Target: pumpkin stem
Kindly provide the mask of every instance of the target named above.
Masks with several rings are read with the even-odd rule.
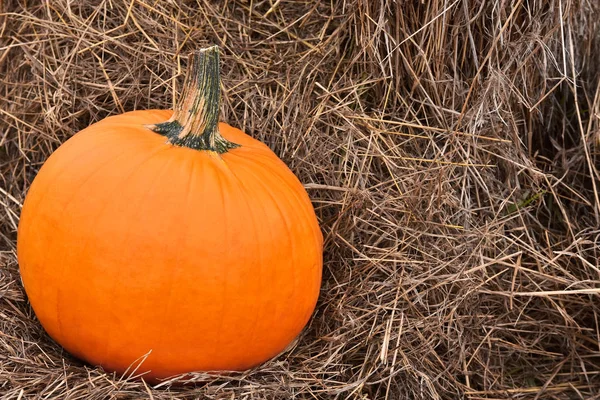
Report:
[[[219,49],[216,45],[197,51],[190,55],[183,89],[180,100],[175,107],[174,113],[168,121],[149,126],[151,130],[167,137],[170,143],[177,146],[183,146],[199,150],[213,151],[221,154],[240,146],[223,138],[218,129],[218,120],[220,108],[220,82]]]

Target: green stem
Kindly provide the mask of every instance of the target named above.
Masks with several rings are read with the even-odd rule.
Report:
[[[187,69],[187,73],[180,101],[175,108],[173,116],[167,121],[148,127],[155,132],[167,137],[170,143],[177,146],[183,146],[198,150],[213,151],[221,154],[240,146],[222,137],[218,129],[218,120],[220,108],[220,84],[219,51],[218,46],[212,46],[198,51],[190,55]]]

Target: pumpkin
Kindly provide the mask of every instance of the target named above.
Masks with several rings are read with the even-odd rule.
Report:
[[[302,331],[315,308],[321,284],[323,239],[312,204],[301,182],[266,145],[218,119],[220,104],[219,51],[217,45],[194,53],[190,58],[182,98],[175,110],[134,111],[106,118],[78,132],[58,148],[41,167],[25,198],[18,230],[17,252],[23,284],[34,312],[49,335],[73,355],[89,363],[121,374],[134,367],[148,379],[158,379],[194,371],[242,371],[256,366],[282,353]]]

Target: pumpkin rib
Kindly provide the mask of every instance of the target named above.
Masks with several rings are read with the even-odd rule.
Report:
[[[178,174],[182,168],[180,167],[175,170],[171,170],[172,166],[171,168],[167,168],[163,170],[160,174],[154,175],[156,184],[164,184],[164,181],[160,182],[160,176],[166,174]],[[149,188],[145,197],[146,200],[151,202],[155,197],[151,194],[156,191],[157,187],[153,185],[153,187]],[[137,362],[140,356],[141,357],[148,352],[145,350],[140,353],[137,353],[130,358],[130,362]],[[173,281],[173,276],[177,271],[178,267],[178,263],[174,263],[173,268],[166,268],[170,273],[169,275]],[[157,343],[156,347],[159,348],[162,346],[161,340],[162,342],[165,336],[163,328],[163,332],[158,334]],[[162,284],[160,288],[156,288],[156,290],[164,290],[165,287],[170,288],[176,287],[175,285],[166,283],[168,284]],[[140,307],[142,309],[147,309],[148,297],[145,297],[144,300],[146,305],[141,304]],[[165,148],[167,152],[175,150],[179,150],[171,146],[166,146]],[[161,317],[169,313],[164,310],[156,313]],[[144,207],[139,206],[139,211],[135,214],[138,215],[144,211]],[[161,327],[173,329],[173,325],[161,325]],[[151,355],[146,359],[146,363],[152,359],[153,354],[149,354]],[[140,321],[138,323],[143,324],[139,326],[143,327],[144,321]],[[123,236],[129,236],[129,240],[131,238],[128,234]],[[190,174],[190,179],[194,178]],[[185,235],[182,234],[179,236],[183,237]],[[182,239],[176,239],[179,241]],[[149,350],[155,350],[154,348]]]
[[[75,153],[75,157],[63,160],[59,157],[63,154],[69,154],[68,151],[69,147],[73,145],[73,143],[77,144],[77,140],[74,140],[75,136],[73,136],[58,149],[53,154],[52,160],[57,160],[61,162],[62,166],[63,167],[53,173],[57,176],[61,176],[66,171],[70,169],[70,164],[79,160],[84,157],[88,157],[88,153],[85,151]],[[42,201],[46,198],[47,192],[54,188],[50,185],[46,187],[46,191],[41,192],[35,199],[39,200],[38,203]],[[38,188],[32,184],[30,191],[34,191]],[[33,203],[34,205],[27,208],[36,209],[37,203]],[[107,164],[116,161],[116,157],[114,160],[108,160]],[[111,140],[107,140],[106,144],[112,144]],[[37,174],[40,174],[45,165],[44,165]],[[81,133],[80,131],[77,135]],[[125,153],[126,150],[122,152]]]
[[[239,197],[234,195],[238,191],[228,182],[235,182],[235,178],[232,170],[224,159],[220,158],[210,165],[213,167],[219,183],[219,189],[223,203],[228,202],[234,199]],[[225,222],[225,226],[227,226],[228,217],[227,214],[229,207],[225,205],[222,209],[223,214],[220,218]],[[222,312],[220,322],[221,325],[231,319],[228,312]],[[246,200],[246,211],[245,216],[250,216],[254,214],[254,210]],[[242,336],[247,343],[252,343],[247,331],[250,328],[246,327]],[[258,264],[259,269],[254,276],[262,277],[264,275],[262,269],[262,264],[260,261]],[[228,298],[229,285],[225,284],[223,292],[223,298],[226,299]],[[217,348],[221,348],[224,337],[220,336],[216,346]],[[224,280],[227,281],[230,273],[229,269],[225,268]],[[231,236],[225,232],[226,239],[231,241]],[[239,202],[231,207],[238,210]],[[237,251],[233,245],[227,245],[226,247],[231,248],[235,251]],[[223,189],[228,187],[228,192]],[[255,247],[260,249],[260,244]],[[254,313],[256,316],[256,307]],[[258,250],[261,255],[262,251]]]
[[[248,164],[239,169],[252,175],[253,184],[263,187],[265,193],[270,199],[272,204],[276,206],[280,217],[285,225],[285,229],[288,233],[291,232],[289,223],[285,217],[283,212],[277,203],[276,198],[272,191],[268,190],[266,185],[264,185],[264,178],[249,172],[254,169],[248,167]],[[298,280],[296,276],[296,264],[291,269],[294,279],[293,291],[290,297],[294,298],[296,294],[295,292],[298,285]],[[295,205],[288,205],[287,208],[292,209],[302,208],[303,203],[300,199],[296,197],[297,201]],[[252,165],[252,159],[246,157],[238,159],[241,160],[240,165],[242,162]],[[290,250],[292,254],[289,259],[296,259],[293,255],[294,251],[293,247],[290,244]],[[269,167],[265,167],[261,164],[261,170],[268,171],[272,168]],[[227,165],[229,163],[225,156],[223,159]],[[235,169],[228,166],[228,170],[232,171]],[[236,153],[236,151],[232,151],[227,155]],[[265,173],[264,176],[270,176],[270,173]],[[277,310],[272,313],[277,316]],[[278,307],[280,303],[276,303],[276,307]],[[244,180],[238,177],[239,180],[244,181]],[[288,188],[292,189],[288,185]]]
[[[218,173],[215,169],[215,166],[213,160],[208,161],[205,166],[208,173],[214,176]],[[217,346],[219,338],[217,338],[217,343],[214,343],[214,339],[211,347],[215,358],[217,356],[219,347]],[[223,307],[219,314],[219,318],[218,323],[221,328],[223,326],[224,320]],[[203,198],[207,197],[206,186],[203,191]],[[221,294],[222,298],[221,299],[221,303],[224,307],[225,304],[223,294]],[[228,273],[228,268],[226,267],[222,269],[225,271],[225,278],[229,272]],[[219,221],[225,221],[224,217],[222,214],[219,218]],[[223,282],[222,286],[225,286],[226,282],[226,277]],[[223,196],[221,193],[221,197],[223,200]]]
[[[178,266],[177,262],[173,264],[173,268],[167,268],[171,273],[171,279],[175,279],[173,277],[177,272]],[[164,333],[160,335],[156,341],[156,347],[161,349],[162,345],[161,343],[162,339],[161,336],[169,338]],[[165,147],[167,152],[172,151],[181,151],[181,149],[169,145]],[[132,362],[142,356],[147,352],[143,351],[142,353],[136,354],[131,358],[131,362]],[[181,166],[172,172],[168,170],[164,173],[178,174],[180,170],[185,170]],[[173,288],[176,286],[172,284],[164,284],[160,286],[162,291],[165,287],[169,288]],[[154,189],[149,189],[148,194],[145,198],[150,201],[154,198],[150,195]],[[169,313],[163,310],[163,311],[157,313],[158,315],[163,316]],[[177,241],[181,241],[186,236],[182,233]],[[165,328],[173,329],[175,327],[171,324],[172,325],[165,325]],[[153,357],[152,353],[149,358],[145,360],[148,362]],[[154,175],[156,176],[155,182],[159,182],[158,176]],[[194,178],[190,174],[190,179]],[[140,207],[141,210],[144,207]]]
[[[127,156],[130,148],[126,148],[126,149],[119,153],[114,157],[110,159],[102,164],[94,171],[82,182],[78,186],[78,188],[71,198],[75,199],[79,193],[83,190],[84,186],[92,179],[96,173],[98,173],[105,167],[113,164],[123,156]],[[64,206],[65,210],[72,202],[70,201]],[[64,215],[64,210],[60,212]]]
[[[276,168],[273,168],[273,165],[269,165],[268,163],[262,162],[263,159],[272,163],[275,161],[281,166],[281,163],[287,170],[287,167],[280,159],[274,160],[272,155],[268,154],[261,154],[261,160],[258,160],[257,157],[248,158],[246,157],[242,157],[234,152],[230,152],[232,153],[228,156],[238,156],[238,159],[246,160],[250,160],[255,163],[260,165],[265,169],[276,175],[280,178],[281,182],[285,184],[290,191],[300,202],[304,202],[306,200],[304,198],[300,197],[294,187],[290,185],[290,181],[286,177],[282,176]],[[302,185],[298,180],[301,187]]]
[[[305,199],[300,196],[295,189],[290,184],[289,180],[282,176],[277,172],[273,173],[278,176],[281,183],[285,184],[289,190],[299,203],[304,203],[307,199],[310,203],[310,200],[307,195]],[[276,171],[278,170],[269,165],[254,158],[252,158],[251,161],[260,165],[266,170],[271,171]],[[313,231],[316,241],[321,243],[323,242],[322,233],[319,228]],[[305,213],[305,218],[312,218],[311,214]],[[249,158],[238,157],[246,162]],[[231,156],[235,155],[235,152],[231,152],[230,155]],[[269,158],[269,161],[272,161],[272,158]],[[300,186],[304,187],[300,183]],[[276,160],[281,162],[280,160]],[[268,174],[269,176],[272,174]]]
[[[133,175],[141,169],[142,165],[150,161],[154,157],[165,150],[164,147],[156,150],[138,163],[133,165],[133,170],[123,179],[114,185],[113,189],[109,192],[116,193],[122,193],[116,189],[123,186],[129,181]],[[90,224],[90,226],[96,226],[98,221],[99,221],[110,204],[106,202],[97,213],[94,219],[94,223]],[[89,236],[84,239],[81,252],[86,249],[92,237]],[[60,308],[61,300],[60,291],[57,297],[57,308]],[[99,173],[105,166],[105,164],[95,171]],[[108,346],[111,340],[105,340],[106,346]],[[64,274],[64,268],[61,269],[61,274]],[[113,279],[113,282],[118,282],[118,279]],[[118,273],[123,271],[121,268]],[[79,187],[83,188],[84,184]],[[65,207],[65,213],[67,208]],[[115,298],[111,298],[111,300]]]
[[[170,270],[168,282],[164,285],[162,285],[167,287],[166,301],[164,301],[164,309],[161,314],[165,313],[169,310],[171,305],[174,287],[175,275],[177,272],[177,268],[183,256],[180,252],[175,263],[175,267]],[[188,188],[184,209],[190,209],[189,205],[191,201],[191,196],[193,184],[196,176],[195,171],[196,163],[193,159],[191,160],[192,168],[187,186]],[[165,339],[165,330],[172,327],[161,325],[161,329],[159,332],[156,345],[162,347]],[[181,230],[181,236],[180,240],[183,241],[187,235],[189,229],[189,225],[185,223],[185,231]]]
[[[222,305],[221,312],[218,313],[218,324],[220,327],[216,330],[221,332],[224,321],[224,308],[226,304],[225,295],[222,293],[226,285],[226,277],[229,272],[227,267],[221,269],[225,274],[221,284],[222,289],[221,293],[220,304]],[[211,157],[204,157],[208,160],[203,165],[204,172],[201,176],[205,178],[207,175],[211,176],[211,181],[218,179],[219,172],[215,166],[215,162],[216,160]],[[207,346],[210,350],[215,358],[218,356],[219,343],[220,337],[212,338],[212,342]],[[210,194],[208,191],[208,185],[202,185],[202,195],[197,196],[203,202]],[[222,214],[218,216],[218,220],[222,222],[225,226],[226,222],[225,216]],[[219,182],[219,193],[221,193],[221,199],[226,198],[223,194],[221,185]],[[227,243],[221,243],[221,246],[226,247]],[[217,210],[209,210],[207,211],[217,212]],[[223,206],[221,212],[226,208]],[[226,234],[224,238],[228,238]]]
[[[262,180],[253,173],[251,168],[246,168],[245,172],[253,176],[255,181],[254,184],[262,187],[264,191],[269,197],[277,210],[285,227],[285,229],[289,234],[291,231],[289,222],[280,207],[277,203],[277,196],[273,196],[273,194],[268,187],[264,184]],[[298,284],[295,265],[293,265],[291,269],[294,283],[292,287],[293,287],[292,295],[290,297],[294,298],[295,296]],[[294,247],[294,242],[289,240],[289,235],[286,235],[290,244],[290,259],[295,261],[294,253],[296,253]],[[276,310],[274,311],[274,315],[279,315],[276,313],[278,304],[276,304]],[[270,174],[265,174],[268,176]]]
[[[219,203],[224,203],[226,198],[223,187],[220,170],[215,166],[213,162],[209,162],[208,164],[217,180],[218,191],[221,198],[221,202]],[[225,312],[227,295],[227,284],[223,284],[221,292],[221,303],[222,307],[221,309],[219,321],[219,327],[218,331],[221,331],[225,321]],[[221,212],[220,220],[224,222],[223,226],[226,227],[227,225],[227,220],[226,213],[227,207],[223,206]],[[229,268],[223,268],[224,274],[223,280],[227,283],[229,272]],[[222,336],[219,336],[215,345],[215,348],[220,348],[223,338]],[[225,240],[230,240],[226,229],[224,236]],[[222,244],[225,246],[227,244]]]
[[[292,197],[295,199],[298,205],[304,205],[308,200],[308,205],[312,204],[308,198],[304,199],[298,195],[297,191],[290,185],[290,181],[286,179],[278,173],[273,174],[269,173],[266,176],[274,181],[273,187],[277,187],[277,180],[281,183],[287,183],[290,191],[293,195]],[[320,248],[322,245],[322,238],[320,230],[311,229],[311,224],[306,224],[307,231],[311,232],[316,245]],[[300,220],[302,221],[306,221],[312,218],[316,220],[316,216],[311,216],[306,213],[307,207],[300,207],[296,206],[292,209],[299,210],[304,214]],[[273,168],[268,168],[267,171],[277,170]],[[306,316],[306,319],[308,319],[312,313]],[[319,280],[323,279],[320,275]],[[268,185],[266,186],[269,188],[272,186]],[[273,197],[273,192],[270,192]],[[275,180],[275,178],[276,177],[279,179]],[[318,224],[314,224],[314,225],[318,226]],[[318,261],[322,263],[322,260]],[[279,159],[276,160],[281,162]],[[289,231],[289,224],[288,229]]]
[[[62,209],[58,214],[58,220],[60,220],[65,213],[72,202],[83,189],[87,183],[91,180],[94,175],[100,171],[96,170],[91,173],[78,187],[77,191],[72,195],[70,200],[66,203]],[[63,325],[60,317],[61,313],[60,310],[61,306],[60,295],[60,287],[56,293],[56,316],[58,335],[63,336]],[[101,169],[108,165],[113,163],[127,152],[127,150],[120,153],[115,157],[109,161],[102,164],[99,168]],[[60,265],[58,274],[59,278],[58,280],[62,280],[62,276],[64,275],[64,262],[58,264]],[[63,255],[63,260],[67,256]]]
[[[247,214],[252,218],[253,222],[252,224],[255,237],[260,236],[256,227],[256,219],[252,211],[249,200],[247,199],[252,197],[247,190],[243,181],[236,173],[234,169],[229,167],[226,160],[223,160],[228,172],[229,172],[236,182],[240,191],[244,192],[243,198],[248,212]],[[257,274],[259,278],[259,287],[261,285],[263,273],[262,268],[263,253],[259,242],[256,242],[256,254],[258,254],[259,263],[259,270]],[[261,313],[255,311],[255,317],[252,325],[253,325],[248,341],[249,343],[253,343],[257,326],[259,321],[259,316]],[[258,203],[261,207],[261,209],[266,216],[265,210],[262,204]]]
[[[283,176],[279,170],[261,160],[246,158],[239,158],[244,162],[248,162],[255,163],[261,166],[264,171],[270,171],[264,175],[270,178],[277,177],[277,181],[274,181],[274,188],[282,184],[286,186],[296,201],[298,205],[303,204],[311,204],[308,196],[300,196],[297,190],[291,184],[290,180]],[[316,242],[322,244],[322,232],[318,229],[313,229],[314,238]],[[301,207],[295,207],[295,209],[300,209],[304,214],[304,220],[315,218],[314,213],[312,216],[306,212],[307,208]],[[283,163],[280,159],[275,159],[279,163]],[[247,171],[253,169],[246,166]],[[298,180],[298,186],[303,187]],[[232,156],[236,152],[231,152]],[[273,159],[269,160],[273,162]],[[289,170],[285,167],[288,172]]]
[[[158,174],[154,175],[154,179],[143,196],[140,197],[142,201],[147,200],[145,201],[151,200],[149,196],[160,182],[160,178],[170,171],[168,170],[172,165],[173,159],[170,159],[168,163],[163,164]],[[108,329],[106,341],[105,340],[106,345],[105,349],[102,353],[106,353],[104,358],[111,358],[106,355],[111,353],[110,346],[112,342],[111,337],[115,333]],[[133,178],[134,174],[139,172],[142,164],[151,162],[152,156],[141,163],[136,170],[121,184],[125,185],[129,180]],[[130,238],[130,234],[134,227],[131,227],[123,233],[123,243],[126,243]],[[123,280],[117,277],[113,281],[113,288]],[[131,206],[137,210],[136,214],[141,212],[141,208],[138,204]],[[115,298],[111,296],[111,301],[108,308],[112,310]],[[155,156],[159,155],[161,152],[168,151],[168,147],[166,147],[161,150],[156,152]],[[125,271],[125,269],[118,269],[117,273],[122,275]],[[106,363],[105,361],[101,361],[100,364]],[[121,190],[119,193],[123,193]]]

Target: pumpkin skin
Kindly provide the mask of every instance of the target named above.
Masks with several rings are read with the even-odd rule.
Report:
[[[172,118],[172,110],[146,110],[109,117],[77,133],[54,152],[38,172],[25,200],[19,225],[17,249],[22,280],[32,308],[48,334],[74,356],[112,372],[124,373],[133,363],[150,353],[136,372],[151,380],[194,371],[241,371],[255,366],[281,353],[303,329],[315,308],[321,283],[323,238],[310,200],[300,181],[267,146],[225,123],[217,124],[222,137],[240,146],[221,154],[174,145],[147,127]]]

